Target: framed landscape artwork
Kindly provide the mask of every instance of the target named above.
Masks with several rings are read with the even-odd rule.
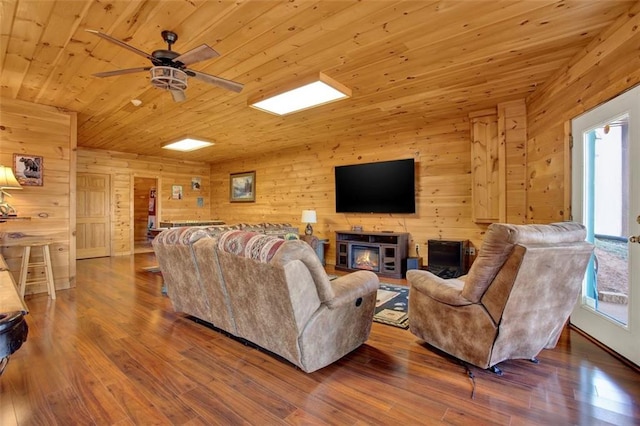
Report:
[[[236,173],[230,175],[230,202],[255,202],[255,170],[250,172]]]
[[[43,186],[43,157],[39,156],[23,154],[13,154],[14,159],[13,170],[16,178],[21,186]]]

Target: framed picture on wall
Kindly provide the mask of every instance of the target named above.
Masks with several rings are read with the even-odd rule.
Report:
[[[191,184],[191,189],[194,191],[200,191],[201,189],[201,178],[199,177],[192,177]]]
[[[181,185],[173,185],[172,188],[172,199],[179,200],[181,200],[183,197],[183,189]]]
[[[230,202],[255,202],[255,188],[256,180],[255,170],[250,172],[236,173],[230,175]]]
[[[13,154],[14,161],[13,168],[14,174],[21,186],[43,186],[43,157],[41,156],[22,154]]]

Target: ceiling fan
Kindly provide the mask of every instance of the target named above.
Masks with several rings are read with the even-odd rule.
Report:
[[[174,101],[179,102],[187,99],[184,91],[187,87],[187,76],[196,78],[207,83],[215,85],[224,89],[239,92],[243,89],[243,84],[190,69],[186,67],[194,63],[217,57],[219,53],[206,44],[202,45],[182,54],[171,50],[171,46],[177,41],[178,35],[174,32],[165,30],[160,33],[168,48],[156,50],[149,54],[108,35],[95,30],[86,29],[86,31],[96,35],[108,41],[133,52],[150,60],[153,66],[124,69],[97,73],[92,75],[99,77],[108,77],[146,71],[151,71],[151,81],[154,86],[171,92]]]

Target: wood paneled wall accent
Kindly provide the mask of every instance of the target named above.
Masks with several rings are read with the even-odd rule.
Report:
[[[505,180],[505,145],[504,138],[499,137],[497,111],[494,109],[475,112],[469,115],[471,130],[472,188],[472,204],[473,220],[478,223],[491,223],[500,221],[504,213],[502,200]]]
[[[289,222],[302,229],[306,225],[300,222],[302,209],[317,210],[318,223],[314,225],[314,235],[331,240],[326,257],[329,263],[335,262],[335,230],[349,230],[354,225],[361,225],[365,231],[381,231],[410,232],[410,255],[415,257],[415,244],[420,244],[420,255],[426,263],[427,239],[469,239],[475,247],[479,247],[487,226],[474,223],[471,216],[471,159],[469,135],[469,122],[466,116],[424,123],[417,129],[391,133],[373,129],[369,135],[347,140],[329,140],[323,143],[275,152],[268,156],[260,156],[219,163],[211,166],[211,183],[212,215],[228,223],[245,222]],[[334,182],[334,166],[413,157],[417,163],[417,185],[416,189],[417,213],[411,215],[381,214],[336,214],[335,209]],[[229,203],[229,173],[256,170],[256,203]]]
[[[518,224],[526,223],[526,141],[527,132],[526,109],[524,99],[497,104],[495,109],[479,111],[469,114],[471,127],[473,217],[475,222],[482,223],[504,222]]]
[[[0,223],[0,243],[3,254],[15,278],[19,277],[22,252],[20,245],[44,240],[51,242],[51,258],[55,285],[58,290],[70,288],[75,285],[75,178],[76,114],[63,111],[57,108],[2,98],[0,102],[0,165],[13,166],[13,154],[39,155],[43,157],[43,186],[24,186],[22,190],[11,191],[12,197],[10,201],[20,216],[30,217],[30,220]],[[27,286],[27,294],[46,292],[46,284]],[[37,275],[44,275],[44,271],[36,268],[28,273]]]
[[[526,159],[527,127],[526,105],[524,99],[512,101],[498,104],[498,132],[500,140],[500,144],[505,146],[505,163],[504,167],[505,175],[501,189],[503,196],[501,200],[501,211],[505,213],[500,219],[505,222],[515,224],[526,224],[526,193],[527,163]]]
[[[569,177],[571,172],[567,166],[568,146],[567,121],[640,83],[640,57],[637,53],[640,42],[640,3],[636,3],[630,11],[619,19],[576,56],[544,86],[536,90],[527,100],[528,128],[527,161],[528,174],[527,209],[527,222],[542,223],[570,219],[570,200],[568,196],[570,181]]]
[[[144,177],[158,179],[157,208],[159,220],[199,220],[210,219],[209,180],[210,167],[208,163],[194,162],[101,150],[79,148],[78,153],[78,171],[110,174],[112,183],[111,193],[112,217],[112,255],[124,255],[133,253],[134,230],[133,177]],[[183,198],[179,200],[171,199],[171,190],[173,185],[181,185],[183,189]],[[201,188],[198,192],[191,189],[192,177],[201,177]],[[197,207],[197,197],[204,198],[204,207]]]

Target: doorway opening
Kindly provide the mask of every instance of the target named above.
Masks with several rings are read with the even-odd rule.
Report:
[[[133,229],[134,253],[145,253],[154,251],[151,245],[153,238],[150,230],[157,227],[158,208],[157,203],[157,197],[158,179],[147,177],[134,177],[133,206]]]

